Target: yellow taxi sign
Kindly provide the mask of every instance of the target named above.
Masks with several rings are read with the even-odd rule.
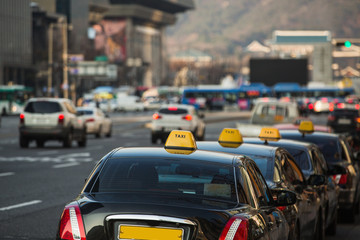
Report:
[[[281,136],[279,130],[276,128],[262,128],[260,133],[259,138],[263,141],[267,142],[268,141],[277,141],[281,139]]]
[[[235,148],[239,147],[243,142],[243,139],[241,134],[239,130],[234,128],[224,128],[221,133],[218,139],[219,144],[224,147]]]
[[[301,121],[300,125],[299,126],[299,132],[304,133],[302,134],[309,133],[313,133],[314,131],[314,126],[312,122],[313,121]]]
[[[192,133],[193,132],[188,131],[176,130],[172,130],[168,137],[166,142],[165,145],[165,150],[170,153],[175,154],[190,154],[195,151],[197,147],[195,139]]]

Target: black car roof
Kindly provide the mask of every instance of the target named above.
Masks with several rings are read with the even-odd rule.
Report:
[[[134,157],[162,158],[174,158],[191,159],[195,159],[206,162],[211,162],[224,164],[233,165],[234,158],[234,154],[231,154],[219,152],[215,152],[200,150],[196,150],[190,154],[175,154],[167,152],[164,148],[158,147],[128,147],[126,148],[118,148],[112,152],[110,158]],[[240,159],[244,161],[244,156],[240,154],[235,155],[241,157]]]
[[[241,152],[241,155],[249,155],[247,154],[256,155],[254,154],[259,155],[267,157],[273,157],[276,151],[279,147],[271,146],[266,146],[254,144],[250,144],[244,143],[239,146],[240,147],[234,148],[224,147],[220,145],[217,141],[202,141],[197,143],[199,149],[230,153],[237,155],[237,152]]]
[[[320,132],[316,132],[316,131],[310,134],[306,134],[304,135],[297,130],[280,130],[279,129],[281,136],[285,137],[286,136],[295,136],[300,137],[303,135],[304,138],[312,137],[317,138],[326,138],[335,139],[339,138],[339,135],[331,133]]]

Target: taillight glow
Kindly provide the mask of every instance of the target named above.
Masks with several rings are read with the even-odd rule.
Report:
[[[358,117],[359,118],[355,118],[355,122],[360,123],[360,118]]]
[[[335,104],[331,103],[329,105],[329,111],[334,111],[334,105]]]
[[[171,111],[177,111],[179,109],[176,107],[169,107],[168,110]]]
[[[154,120],[157,120],[162,118],[162,116],[157,113],[154,113],[152,117],[153,117]]]
[[[63,124],[64,122],[64,114],[59,114],[58,118],[58,122],[59,124]]]
[[[335,121],[335,116],[329,115],[328,117],[328,121]]]
[[[182,119],[189,121],[193,120],[192,119],[192,115],[188,115],[190,114],[187,115],[182,117]]]
[[[96,120],[93,118],[88,118],[90,119],[86,119],[86,122],[94,122]]]
[[[348,180],[348,174],[343,174],[341,175],[333,175],[333,178],[335,182],[339,185],[343,185],[347,184]]]
[[[24,124],[25,119],[25,115],[24,114],[20,114],[20,124]]]
[[[345,108],[345,104],[343,103],[339,103],[338,102],[337,107],[342,109]]]
[[[355,104],[355,109],[359,110],[360,108],[360,104]]]
[[[66,206],[61,217],[60,223],[59,234],[60,238],[66,240],[86,240],[84,226],[79,206],[77,205],[68,205],[70,206]]]
[[[286,208],[286,206],[278,206],[277,209],[281,210],[279,211],[284,211]]]
[[[233,217],[228,221],[221,234],[219,238],[219,240],[244,240],[248,239],[248,220],[243,217]]]

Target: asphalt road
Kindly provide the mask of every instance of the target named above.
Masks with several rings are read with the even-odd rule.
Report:
[[[150,131],[145,126],[151,117],[151,113],[138,113],[134,114],[115,114],[111,116],[114,120],[113,137],[97,139],[93,136],[88,136],[88,145],[84,148],[78,148],[75,143],[71,149],[63,149],[61,143],[54,141],[45,142],[45,148],[37,148],[33,142],[28,149],[20,149],[18,145],[18,134],[17,130],[18,120],[16,116],[3,117],[0,132],[0,187],[1,191],[0,198],[0,239],[28,239],[35,240],[54,239],[59,219],[65,204],[75,198],[82,188],[84,181],[98,160],[111,150],[118,147],[139,146],[151,146],[150,139]],[[235,127],[236,121],[246,121],[247,114],[229,113],[207,114],[205,119],[207,123],[205,140],[216,140],[223,127]],[[358,217],[355,224],[339,223],[338,228],[338,233],[336,237],[330,237],[326,239],[359,239],[360,233],[360,221]],[[316,115],[315,121],[322,123],[323,117]],[[162,147],[161,143],[153,146]]]

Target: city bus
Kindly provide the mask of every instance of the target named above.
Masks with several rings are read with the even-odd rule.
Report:
[[[21,85],[1,85],[0,88],[0,111],[1,115],[16,114],[18,114],[22,112],[26,100],[30,98],[33,93],[33,89],[32,88]]]
[[[235,106],[241,110],[250,110],[253,105],[253,101],[258,98],[265,97],[271,97],[271,89],[263,84],[259,83],[255,83],[248,85],[243,85],[238,88],[222,88],[219,86],[207,87],[199,87],[185,88],[183,92],[182,103],[194,105],[198,109],[207,109],[211,110],[216,109],[222,110],[226,106]]]

